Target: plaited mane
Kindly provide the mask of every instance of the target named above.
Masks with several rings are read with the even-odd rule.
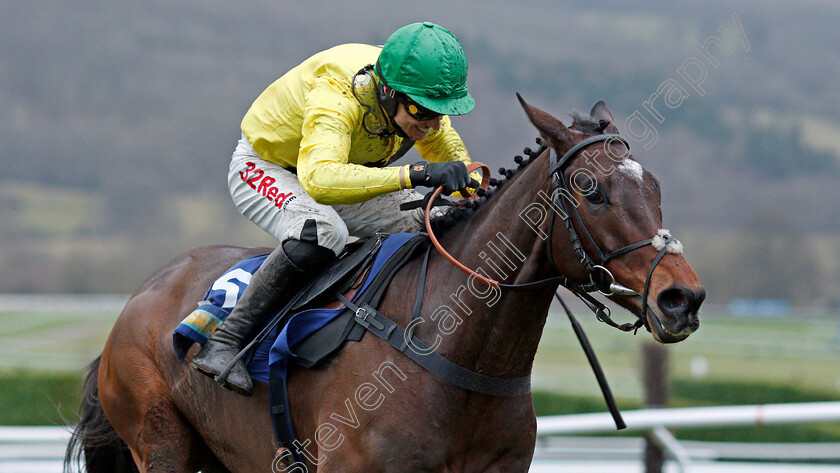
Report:
[[[515,155],[514,160],[515,168],[499,168],[499,178],[491,178],[489,183],[491,187],[486,191],[479,189],[477,193],[480,197],[478,200],[466,203],[463,207],[452,208],[442,216],[432,219],[432,227],[436,234],[441,233],[461,222],[469,219],[475,212],[479,208],[490,199],[509,181],[522,170],[539,157],[539,155],[548,147],[541,138],[536,138],[536,142],[539,148],[535,150],[529,147],[525,147],[523,151],[523,155]]]

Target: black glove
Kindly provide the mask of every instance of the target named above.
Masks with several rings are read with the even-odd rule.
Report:
[[[411,166],[409,175],[411,183],[413,187],[423,186],[430,187],[435,187],[442,186],[444,195],[449,195],[456,191],[463,190],[469,187],[474,189],[479,187],[481,184],[470,176],[465,164],[461,161],[449,161],[451,162],[434,163],[420,162],[416,163]]]

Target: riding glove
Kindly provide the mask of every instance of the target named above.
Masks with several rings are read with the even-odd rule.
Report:
[[[423,186],[428,187],[435,187],[442,186],[444,195],[448,195],[452,193],[469,187],[474,189],[479,187],[480,183],[471,177],[465,165],[462,161],[448,161],[450,162],[434,163],[420,162],[416,163],[411,166],[409,175],[411,183],[413,187]]]

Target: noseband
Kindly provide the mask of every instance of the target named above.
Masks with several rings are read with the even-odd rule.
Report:
[[[502,288],[521,291],[552,286],[562,285],[586,303],[600,321],[624,331],[635,331],[644,325],[649,330],[654,330],[661,341],[679,341],[677,337],[666,332],[659,318],[650,308],[647,301],[653,271],[667,252],[681,253],[681,244],[666,230],[660,230],[656,236],[626,246],[610,252],[604,252],[593,238],[576,207],[572,206],[570,211],[564,200],[559,197],[561,193],[571,196],[564,174],[566,167],[584,148],[594,143],[605,142],[605,149],[614,141],[624,144],[629,152],[629,143],[616,134],[604,134],[591,137],[578,143],[559,158],[554,150],[551,151],[549,173],[552,180],[552,207],[547,234],[549,260],[554,263],[552,251],[553,232],[555,213],[560,213],[566,225],[574,252],[580,259],[590,280],[584,284],[574,284],[565,276],[555,277],[524,284],[505,284],[485,278],[454,259],[442,247],[435,237],[430,224],[430,212],[435,200],[442,193],[440,188],[434,191],[426,205],[425,222],[428,233],[432,242],[442,255],[464,272],[489,284]],[[589,294],[596,291],[608,296],[637,296],[639,293],[616,282],[614,277],[605,265],[612,259],[648,245],[652,245],[659,251],[648,271],[642,296],[642,310],[635,323],[617,324],[611,319],[609,308]],[[599,363],[583,330],[559,294],[555,292],[556,297],[562,305],[592,367],[610,411],[619,430],[626,427]],[[596,259],[591,258],[584,247],[572,221],[572,215],[594,250]],[[655,324],[648,324],[647,313],[655,320]],[[418,304],[415,308],[415,318],[419,309]]]
[[[442,255],[464,272],[488,284],[511,290],[528,290],[561,284],[586,303],[599,320],[623,331],[635,331],[644,325],[649,331],[653,330],[662,341],[679,341],[677,337],[666,332],[658,316],[650,309],[647,299],[653,271],[667,252],[676,253],[682,252],[680,244],[667,230],[660,230],[657,235],[609,252],[604,252],[591,235],[576,206],[569,207],[560,197],[562,193],[572,198],[563,172],[573,159],[586,147],[595,143],[604,142],[606,148],[613,142],[623,143],[629,149],[629,143],[617,134],[603,134],[588,138],[576,144],[560,158],[552,147],[550,156],[549,171],[552,181],[552,208],[560,212],[550,211],[547,235],[549,260],[553,262],[552,245],[555,214],[561,212],[561,219],[565,222],[573,250],[580,260],[589,278],[589,283],[574,284],[565,275],[522,284],[504,284],[484,277],[456,260],[440,245],[431,228],[430,210],[441,193],[441,187],[435,190],[426,204],[425,223],[431,241]],[[618,324],[611,319],[610,309],[591,295],[595,291],[607,296],[639,296],[638,292],[616,282],[615,278],[605,265],[612,259],[648,245],[653,245],[659,252],[653,261],[647,276],[642,296],[642,310],[635,323]],[[596,261],[586,251],[571,218],[576,220],[587,240],[595,250]],[[472,171],[479,167],[489,174],[486,166],[480,163],[471,163],[467,170]],[[646,315],[650,315],[658,323],[649,325]],[[486,189],[486,174],[481,186]]]
[[[673,340],[675,337],[665,332],[658,317],[650,308],[647,300],[653,271],[667,252],[675,253],[679,247],[678,241],[665,230],[660,230],[658,235],[609,252],[604,252],[591,235],[576,206],[568,206],[560,194],[571,195],[564,173],[569,164],[578,156],[583,149],[593,144],[603,142],[605,153],[611,143],[621,143],[629,150],[629,143],[617,134],[603,134],[588,138],[578,143],[561,157],[551,148],[549,173],[552,180],[552,201],[555,208],[561,210],[561,219],[565,222],[573,250],[583,266],[589,278],[589,283],[578,285],[563,284],[596,311],[599,320],[623,331],[634,331],[643,326],[656,331],[658,336],[665,340]],[[635,291],[617,283],[613,275],[605,266],[612,259],[651,244],[660,251],[654,259],[647,275],[642,296],[642,310],[635,323],[617,324],[610,318],[609,308],[597,301],[588,294],[596,291],[607,296],[619,295],[624,296],[640,295]],[[550,213],[547,235],[549,260],[553,262],[552,245],[552,236],[556,211]],[[595,260],[587,252],[573,223],[572,218],[577,222],[584,236],[594,250]],[[657,322],[654,327],[650,327],[645,316],[650,314]]]

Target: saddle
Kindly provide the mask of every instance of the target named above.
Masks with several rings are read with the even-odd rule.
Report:
[[[305,368],[309,368],[336,351],[347,341],[360,341],[365,331],[364,327],[355,323],[354,313],[336,298],[336,294],[361,302],[378,305],[394,274],[421,250],[429,247],[428,237],[424,234],[380,234],[363,241],[354,247],[346,248],[337,261],[323,271],[321,275],[303,289],[292,299],[287,315],[281,315],[279,337],[286,335],[285,344],[279,345],[275,342],[269,361],[270,365],[276,363],[278,357],[290,358],[296,364]],[[309,324],[308,318],[329,319],[322,323]]]
[[[335,261],[296,293],[287,304],[266,320],[260,332],[247,347],[250,357],[249,370],[254,380],[268,383],[269,352],[274,341],[283,331],[291,320],[296,321],[292,346],[295,363],[305,367],[310,367],[339,348],[345,340],[360,340],[364,331],[362,326],[353,331],[352,314],[344,314],[346,307],[336,300],[335,294],[340,293],[351,299],[357,296],[361,289],[370,289],[372,293],[381,293],[391,278],[373,280],[384,266],[384,262],[393,260],[401,266],[414,255],[418,248],[428,246],[428,239],[424,234],[381,234],[348,244]],[[173,333],[173,344],[178,360],[182,362],[193,343],[204,344],[215,329],[224,322],[253,274],[266,258],[267,254],[245,259],[227,270],[208,289],[198,307],[183,320]],[[304,322],[313,312],[319,324],[312,325]],[[382,263],[375,267],[374,261],[383,249]]]
[[[268,382],[271,419],[279,445],[278,455],[293,457],[296,462],[302,461],[299,452],[293,448],[295,435],[288,408],[286,383],[290,362],[309,368],[336,351],[348,340],[360,341],[366,332],[372,333],[445,382],[461,388],[493,396],[517,397],[530,393],[530,376],[515,378],[494,378],[462,367],[444,358],[377,309],[393,277],[421,250],[425,251],[412,321],[419,317],[431,245],[427,234],[400,233],[391,235],[381,234],[343,252],[337,260],[290,300],[287,305],[269,320],[258,335],[242,352],[252,355],[248,367],[254,381]],[[199,308],[183,321],[173,334],[176,353],[182,359],[191,344],[207,337],[201,331],[223,321],[236,301],[236,297],[212,291],[222,288],[238,287],[236,275],[255,271],[267,255],[247,259],[233,267],[214,283]],[[216,318],[202,326],[198,320],[206,322],[212,317]]]

